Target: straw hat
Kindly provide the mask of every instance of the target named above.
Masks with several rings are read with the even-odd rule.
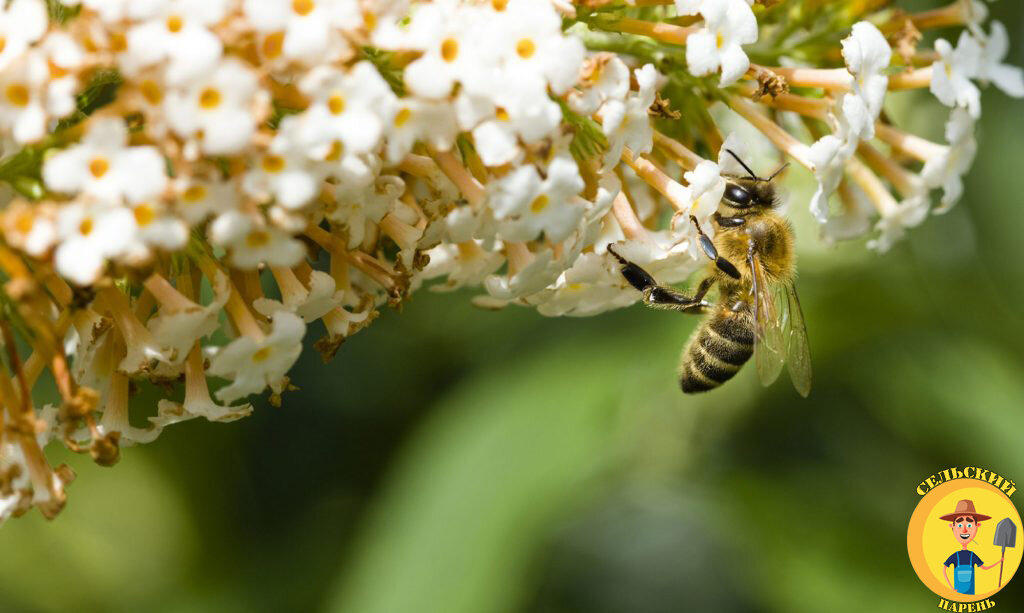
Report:
[[[991,517],[986,515],[980,514],[975,511],[975,507],[972,500],[965,499],[958,502],[954,513],[941,516],[940,519],[944,521],[952,521],[961,516],[970,516],[974,518],[976,522],[991,519]]]

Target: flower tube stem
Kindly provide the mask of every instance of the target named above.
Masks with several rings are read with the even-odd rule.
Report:
[[[729,106],[761,132],[780,149],[810,171],[814,172],[815,166],[809,157],[810,148],[799,141],[758,110],[752,102],[739,97],[734,96],[727,99]]]
[[[509,268],[509,277],[513,276],[522,270],[526,268],[533,259],[533,256],[524,242],[506,242],[506,252]]]
[[[623,148],[622,160],[631,167],[638,176],[667,198],[674,208],[679,211],[687,211],[690,205],[689,190],[685,187],[672,179],[661,170],[650,160],[643,156],[635,158],[629,148]]]
[[[686,170],[693,170],[704,159],[692,151],[681,143],[655,130],[653,134],[655,145],[662,149],[664,152]]]
[[[248,336],[258,341],[262,340],[265,336],[255,317],[249,309],[234,283],[228,278],[229,298],[224,308],[239,334]],[[219,274],[223,274],[214,260],[205,251],[194,254],[195,263],[212,284]]]
[[[197,308],[200,306],[188,298],[171,284],[167,279],[158,273],[154,273],[144,281],[143,285],[155,299],[163,305],[172,310],[187,310]]]
[[[848,175],[866,194],[882,217],[887,217],[895,213],[898,208],[898,203],[880,179],[860,160],[855,157],[847,161],[846,170]]]
[[[966,21],[966,11],[970,9],[965,7],[966,2],[963,0],[956,0],[946,6],[913,14],[909,16],[914,26],[921,30],[951,26],[963,25]]]
[[[920,137],[903,131],[881,122],[876,122],[875,131],[878,138],[893,147],[908,154],[921,161],[927,161],[936,156],[943,155],[947,148],[943,145],[937,144]]]
[[[920,192],[923,187],[923,183],[919,177],[894,161],[889,157],[884,155],[874,147],[862,141],[858,147],[858,152],[871,169],[890,182],[904,198]]]
[[[612,213],[622,230],[625,237],[631,239],[641,239],[647,237],[649,233],[637,216],[632,206],[624,192],[620,191],[613,201]]]
[[[484,200],[484,188],[470,173],[455,156],[451,151],[441,151],[431,148],[429,152],[442,171],[455,185],[472,206],[477,206]]]
[[[608,31],[617,31],[622,33],[646,36],[661,42],[677,45],[685,45],[687,38],[699,28],[692,26],[686,27],[660,22],[654,22],[625,17],[608,22],[604,22],[597,26]]]

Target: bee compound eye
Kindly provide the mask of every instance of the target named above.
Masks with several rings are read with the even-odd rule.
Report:
[[[746,207],[750,205],[752,197],[751,193],[739,185],[729,184],[726,189],[725,194],[725,198],[732,204],[738,207]]]

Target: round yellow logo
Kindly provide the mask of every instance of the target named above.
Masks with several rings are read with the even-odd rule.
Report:
[[[929,589],[943,599],[957,603],[971,603],[987,600],[1010,581],[1021,562],[1024,543],[1020,543],[1017,533],[1021,526],[1021,517],[1007,494],[1016,491],[1011,482],[983,469],[968,467],[961,470],[951,469],[925,479],[918,488],[918,493],[923,495],[911,518],[907,539],[909,556],[916,574]],[[948,610],[967,610],[953,606]]]

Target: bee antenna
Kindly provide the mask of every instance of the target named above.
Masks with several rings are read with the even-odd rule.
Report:
[[[730,149],[725,149],[725,151],[731,155],[748,173],[752,179],[756,181],[761,179],[741,160],[737,154]]]
[[[786,162],[764,181],[770,182],[778,175],[790,165],[790,163]]]

